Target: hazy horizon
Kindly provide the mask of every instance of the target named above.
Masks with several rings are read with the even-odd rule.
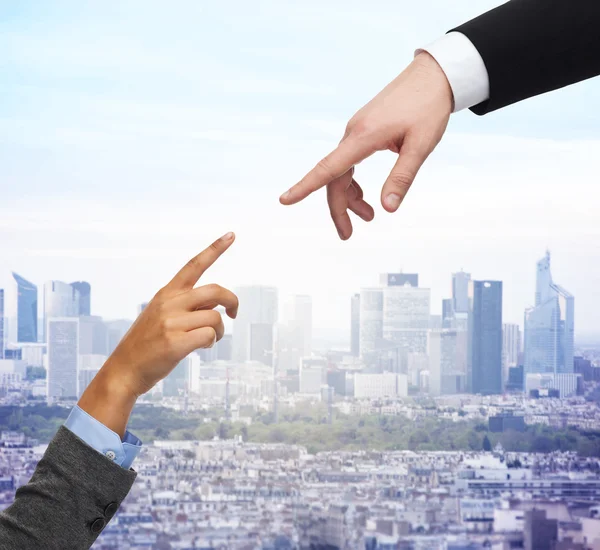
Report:
[[[523,310],[534,301],[535,262],[550,248],[554,279],[575,295],[576,334],[597,333],[600,302],[600,235],[594,199],[600,165],[599,112],[588,107],[599,95],[597,78],[480,118],[467,111],[452,116],[447,136],[425,165],[398,214],[388,215],[379,204],[380,188],[395,156],[382,153],[357,168],[357,178],[377,211],[374,223],[357,222],[352,240],[342,243],[330,222],[323,191],[294,207],[279,206],[278,197],[336,144],[349,117],[409,63],[415,49],[498,2],[411,5],[410,11],[391,1],[319,3],[315,0],[300,7],[269,1],[228,11],[226,5],[180,2],[166,10],[158,4],[132,2],[100,7],[69,2],[51,8],[27,1],[0,8],[0,46],[5,53],[4,74],[5,97],[0,108],[0,160],[3,194],[0,215],[1,268],[20,273],[40,286],[45,280],[86,280],[92,284],[92,312],[107,318],[135,318],[137,304],[147,300],[193,255],[226,231],[235,230],[238,241],[206,278],[228,287],[260,283],[279,287],[281,295],[306,294],[313,296],[314,326],[340,331],[348,327],[351,294],[377,283],[379,272],[419,272],[421,286],[431,288],[432,314],[441,311],[441,299],[450,295],[450,273],[463,269],[477,279],[496,279],[504,282],[504,322],[523,323]],[[360,33],[361,41],[346,39]]]

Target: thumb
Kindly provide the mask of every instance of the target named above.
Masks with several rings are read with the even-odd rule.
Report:
[[[399,208],[415,178],[419,169],[427,157],[427,153],[423,151],[407,138],[404,142],[399,152],[399,156],[382,189],[381,200],[384,209],[390,212],[394,212]]]

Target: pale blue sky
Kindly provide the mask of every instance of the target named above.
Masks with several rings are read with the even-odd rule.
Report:
[[[380,185],[394,158],[383,153],[357,170],[369,198],[377,202],[376,219],[370,227],[358,222],[353,240],[342,244],[330,224],[322,193],[292,209],[281,208],[276,198],[337,142],[347,119],[410,61],[414,49],[498,2],[397,1],[261,2],[38,2],[22,1],[0,3],[0,245],[3,251],[2,268],[15,269],[39,284],[48,279],[88,279],[93,285],[93,309],[106,317],[134,316],[136,304],[151,295],[185,259],[213,238],[230,229],[238,232],[238,243],[211,277],[230,285],[261,282],[278,285],[282,291],[313,294],[316,327],[346,328],[350,293],[376,282],[378,272],[400,269],[420,272],[422,281],[432,288],[434,313],[449,290],[450,273],[463,267],[477,277],[505,280],[505,320],[521,322],[523,308],[532,302],[535,261],[550,246],[556,279],[576,295],[577,327],[582,331],[598,330],[600,263],[597,176],[600,171],[600,80],[589,81],[481,118],[467,112],[453,115],[447,138],[421,174],[400,213],[389,217],[378,205]]]

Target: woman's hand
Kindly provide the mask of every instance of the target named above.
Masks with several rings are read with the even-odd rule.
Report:
[[[148,391],[171,372],[179,362],[196,349],[212,347],[224,334],[222,315],[213,309],[219,305],[224,306],[229,317],[236,318],[239,300],[232,292],[218,285],[194,286],[207,269],[234,243],[234,234],[229,232],[187,263],[169,283],[159,291],[143,311],[81,397],[78,405],[89,414],[120,435],[124,434],[131,410],[137,398]]]

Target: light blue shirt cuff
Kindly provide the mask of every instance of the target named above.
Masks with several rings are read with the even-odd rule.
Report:
[[[134,435],[127,431],[122,441],[119,435],[91,416],[79,407],[75,406],[72,410],[64,425],[77,436],[90,446],[117,464],[126,469],[130,468],[133,462],[140,452],[142,444],[141,440]]]

